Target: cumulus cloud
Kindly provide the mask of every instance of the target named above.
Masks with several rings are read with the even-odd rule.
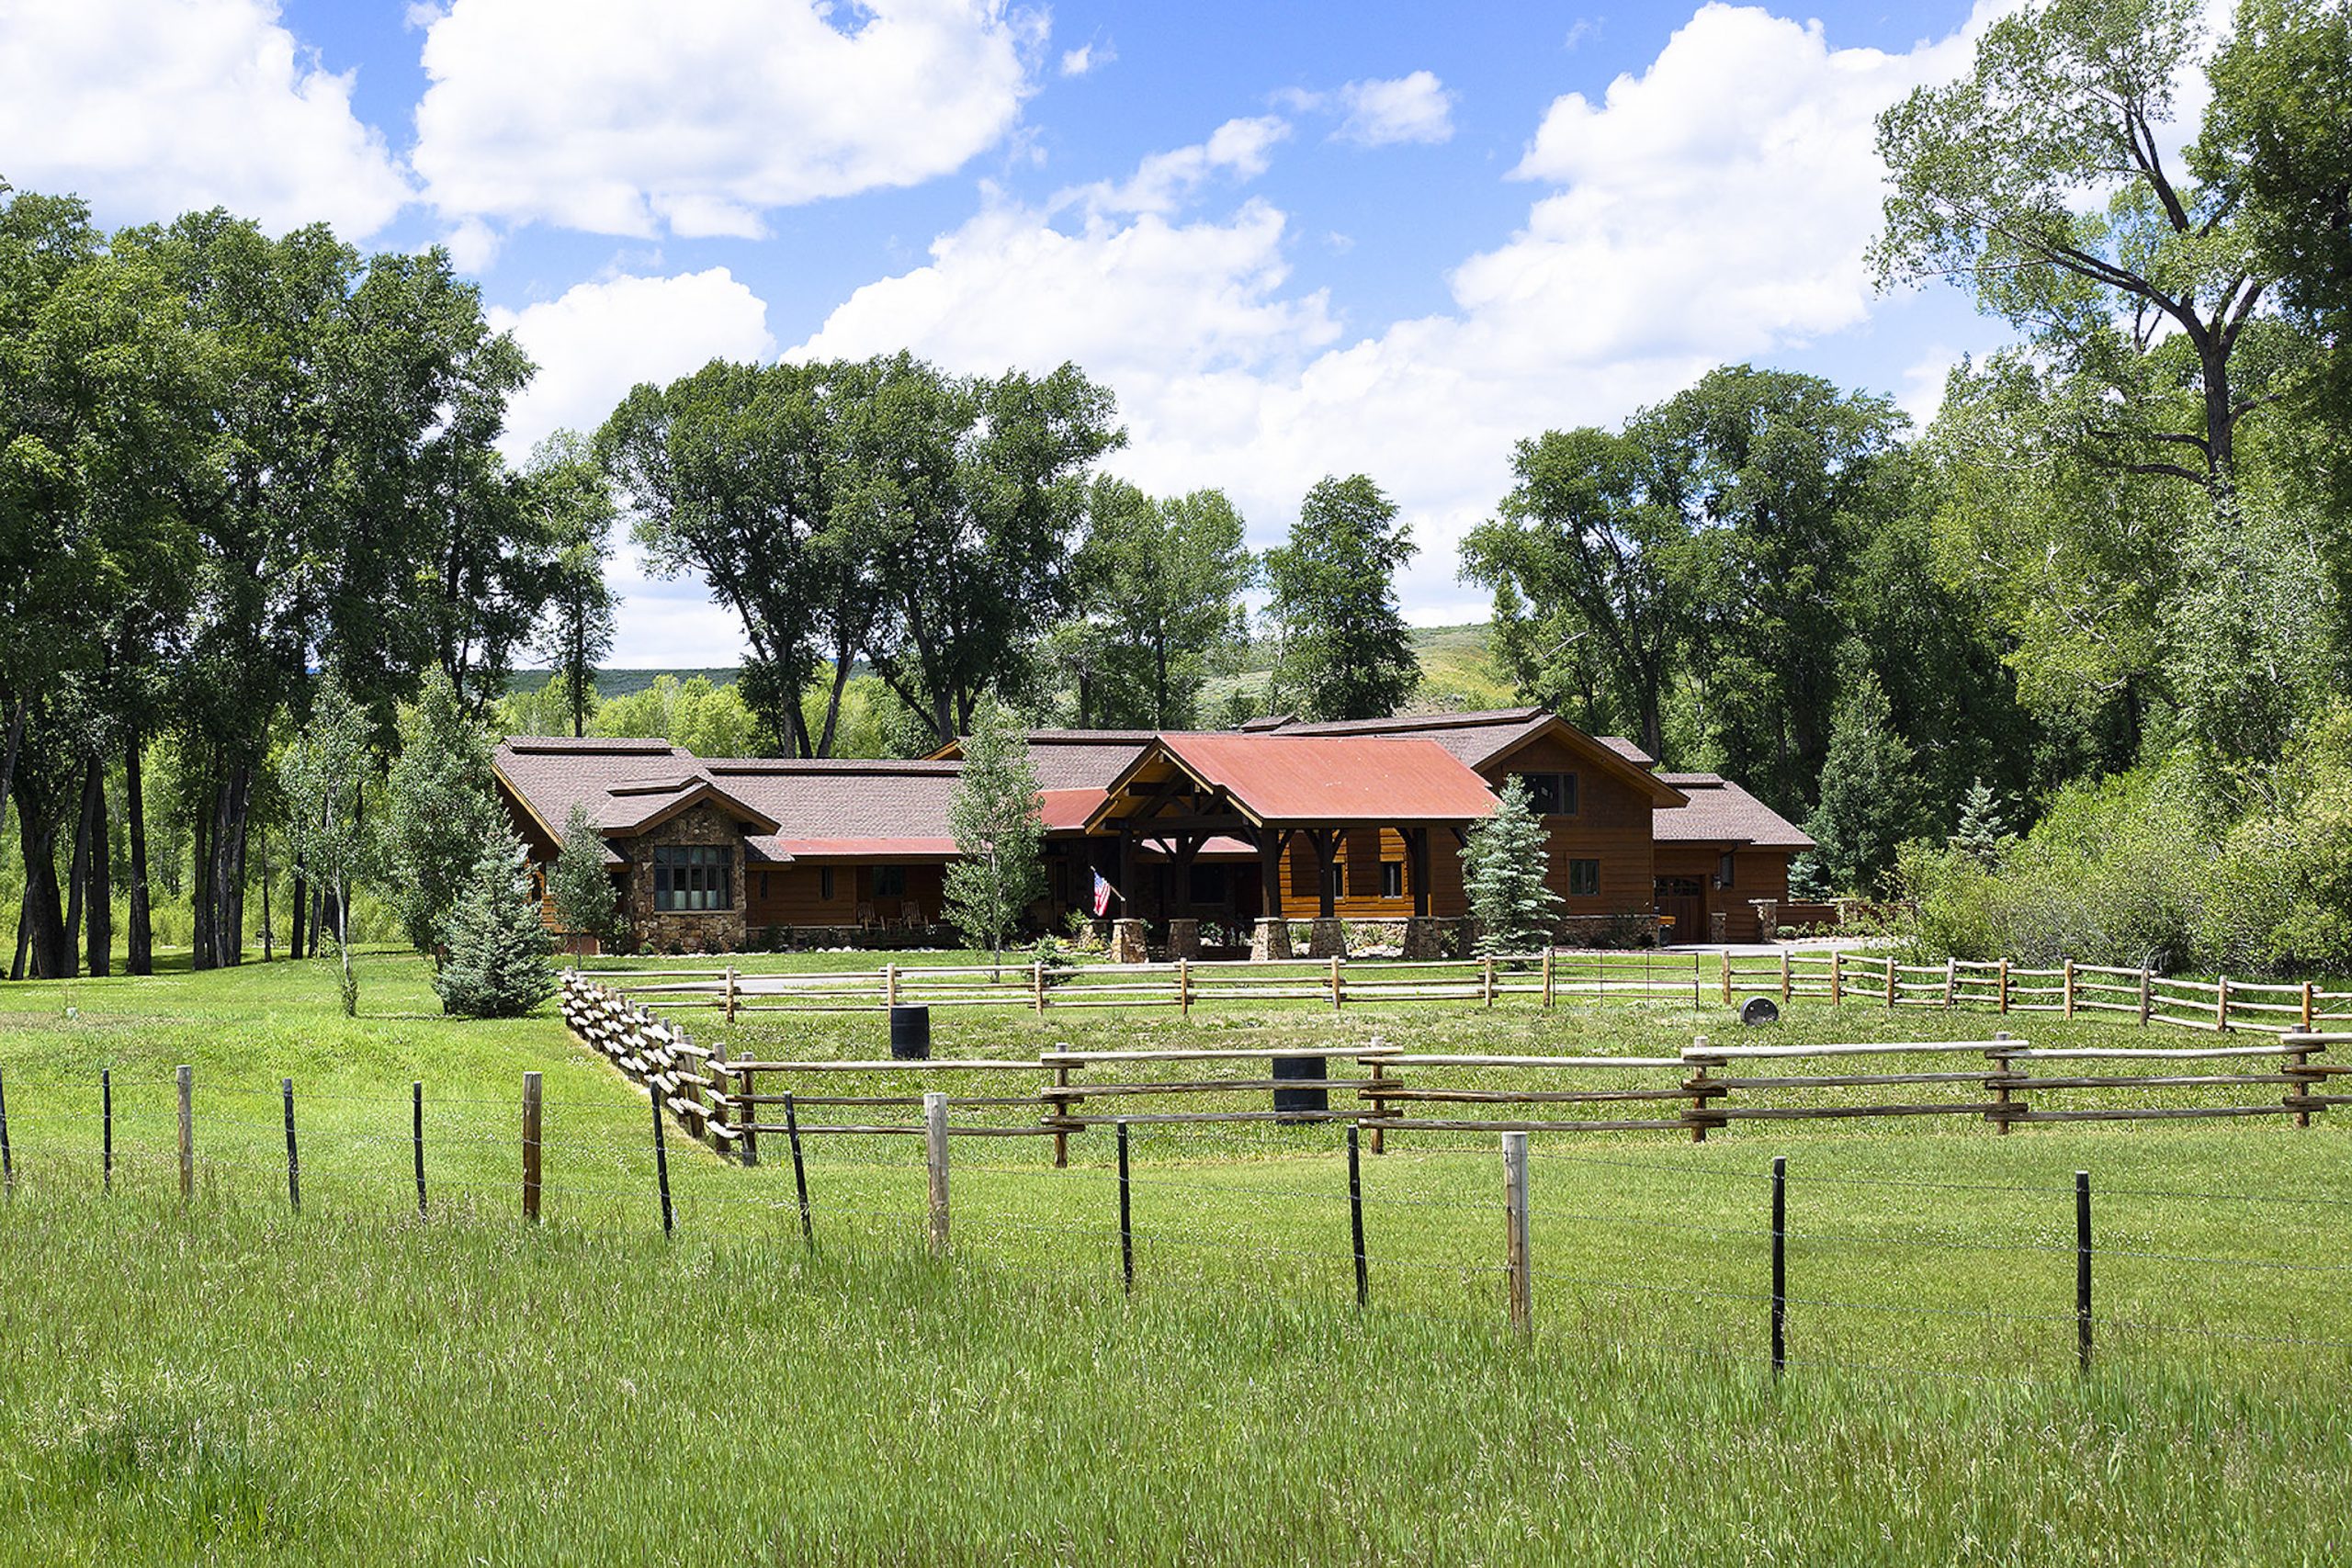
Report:
[[[365,238],[385,226],[412,195],[377,130],[359,121],[351,107],[354,74],[331,73],[281,23],[272,0],[197,0],[163,6],[134,0],[0,0],[0,172],[21,187],[80,193],[107,220],[152,220],[219,204],[279,232],[311,221],[328,220],[346,238]]]
[[[954,170],[1005,137],[1032,85],[1027,60],[1041,38],[1042,20],[997,0],[874,0],[854,10],[812,0],[703,0],[689,7],[642,0],[456,0],[429,21],[422,59],[430,84],[418,106],[413,163],[432,200],[448,218],[548,222],[601,233],[758,236],[766,210],[881,187],[909,186]]]
[[[516,310],[495,307],[489,313],[492,327],[512,332],[539,368],[529,386],[511,405],[504,446],[511,458],[521,459],[538,440],[559,428],[594,432],[632,386],[643,381],[666,382],[696,370],[712,358],[764,359],[774,355],[776,343],[766,328],[766,304],[724,266],[665,278],[626,276],[576,285],[560,297]]]
[[[1089,43],[1065,51],[1060,57],[1058,68],[1060,76],[1068,78],[1083,76],[1114,62],[1117,57],[1115,50],[1110,43]]]
[[[1244,181],[1264,173],[1271,164],[1272,148],[1289,134],[1289,125],[1278,116],[1232,119],[1220,126],[1204,142],[1146,156],[1127,180],[1097,184],[1062,194],[1057,204],[1080,200],[1092,211],[1167,214],[1189,200],[1207,180],[1221,175]]]
[[[1642,73],[1621,76],[1597,103],[1572,93],[1550,106],[1515,174],[1544,187],[1521,230],[1451,273],[1451,309],[1349,341],[1325,297],[1287,292],[1285,215],[1256,197],[1228,214],[1173,221],[1164,210],[1097,202],[1075,226],[1052,211],[995,207],[933,244],[928,265],[861,288],[797,354],[860,354],[907,345],[959,369],[1044,368],[1073,357],[1117,391],[1133,442],[1114,466],[1148,488],[1227,487],[1250,517],[1258,544],[1280,536],[1306,487],[1326,472],[1367,471],[1400,501],[1423,550],[1400,584],[1418,615],[1442,619],[1477,610],[1477,597],[1454,581],[1457,541],[1508,489],[1510,445],[1550,427],[1610,423],[1690,383],[1708,368],[1851,326],[1869,313],[1872,292],[1860,255],[1876,229],[1882,174],[1873,151],[1871,117],[1914,85],[1956,73],[1969,58],[1966,33],[1898,53],[1833,47],[1820,27],[1717,4],[1696,12]]]
[[[1430,71],[1419,70],[1398,79],[1354,82],[1340,89],[1339,96],[1346,107],[1347,114],[1336,134],[1340,139],[1371,148],[1405,143],[1439,143],[1449,140],[1454,131],[1451,118],[1453,96]]]

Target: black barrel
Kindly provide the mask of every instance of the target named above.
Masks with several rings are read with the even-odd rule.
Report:
[[[1320,1056],[1275,1056],[1272,1057],[1272,1077],[1278,1080],[1295,1079],[1313,1087],[1282,1088],[1272,1090],[1272,1107],[1276,1112],[1323,1111],[1329,1110],[1328,1083],[1328,1059]]]
[[[890,1008],[890,1055],[894,1059],[922,1060],[930,1057],[930,1018],[928,1006],[897,1005]]]

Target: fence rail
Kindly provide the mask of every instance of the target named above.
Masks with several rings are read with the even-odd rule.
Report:
[[[758,1013],[867,1011],[902,1006],[1021,1008],[1041,1014],[1069,1008],[1170,1008],[1188,1015],[1194,1006],[1275,1001],[1327,1002],[1335,1010],[1366,1003],[1468,1002],[1489,1008],[1524,998],[1547,1010],[1561,1000],[1719,999],[1728,1005],[1742,994],[1896,1008],[1976,1009],[1998,1014],[2108,1012],[2203,1032],[2312,1030],[2352,1021],[2352,991],[2325,990],[2317,984],[2183,979],[2144,970],[2072,964],[2041,969],[2001,961],[1910,964],[1886,953],[1783,950],[1776,954],[1544,952],[1470,959],[1193,961],[1058,969],[1044,964],[924,966],[886,964],[874,970],[762,976],[735,969],[577,970],[669,1010],[712,1009],[729,1019]]]
[[[692,1042],[681,1026],[576,971],[562,977],[561,1010],[573,1032],[641,1082],[688,1132],[755,1164],[762,1134],[921,1134],[923,1122],[874,1114],[920,1110],[933,1096],[953,1111],[1036,1111],[1036,1120],[957,1123],[958,1136],[1052,1137],[1057,1165],[1066,1164],[1069,1137],[1112,1124],[1354,1122],[1370,1132],[1376,1155],[1392,1134],[1412,1132],[1681,1132],[1696,1142],[1736,1122],[1955,1116],[1982,1119],[2005,1135],[2019,1124],[2282,1114],[2307,1127],[2313,1113],[2352,1100],[2327,1088],[2352,1065],[2314,1060],[2352,1036],[2290,1028],[2265,1043],[2212,1043],[2184,1047],[2039,1047],[2002,1031],[1984,1040],[1807,1044],[1718,1044],[1702,1036],[1673,1056],[1416,1055],[1389,1044],[1044,1052],[1034,1060],[989,1058],[843,1061],[729,1059]],[[918,1078],[922,1088],[835,1089],[843,1075]],[[857,1111],[852,1122],[797,1122],[799,1108]],[[1901,1003],[1902,972],[1890,965],[1881,991]],[[1563,1115],[1567,1107],[1623,1107],[1630,1114]],[[1272,1095],[1272,1109],[1236,1108],[1233,1098]],[[957,1092],[953,1085],[1001,1083],[1007,1091]],[[1334,1063],[1353,1063],[1357,1077],[1333,1077]],[[2211,1102],[2221,1090],[2267,1092]],[[1511,1070],[1517,1082],[1492,1083],[1496,1069]],[[1921,1069],[1905,1058],[1952,1062]]]

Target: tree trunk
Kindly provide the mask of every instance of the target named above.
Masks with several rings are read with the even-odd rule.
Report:
[[[63,964],[52,973],[55,977],[70,977],[79,973],[79,946],[89,886],[93,814],[87,769],[78,802],[74,839],[69,862],[66,910],[62,928]]]
[[[89,838],[86,874],[86,967],[92,977],[103,977],[111,975],[111,900],[112,893],[108,811],[105,785],[106,765],[102,758],[93,757],[89,762],[86,789]]]
[[[292,863],[292,881],[289,901],[289,918],[290,925],[289,955],[299,960],[305,956],[305,919],[309,897],[305,869],[299,855]]]
[[[130,876],[127,940],[127,972],[137,976],[153,974],[151,897],[148,883],[146,834],[143,812],[142,740],[135,725],[128,733],[125,745],[126,794],[125,811],[128,838]]]
[[[2220,341],[2212,339],[2199,345],[2207,429],[2208,486],[2217,499],[2233,473],[2233,418],[2229,367],[2229,347]]]
[[[64,978],[73,966],[73,951],[66,938],[54,867],[55,822],[36,826],[24,818],[24,802],[19,799],[20,834],[26,864],[27,903],[24,924],[30,933],[31,976],[38,978]]]
[[[27,973],[31,934],[31,888],[28,881],[21,897],[15,954],[9,976],[12,981],[20,981],[28,977]]]

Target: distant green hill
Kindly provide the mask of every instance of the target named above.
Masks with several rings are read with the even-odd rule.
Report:
[[[1518,705],[1519,698],[1509,678],[1494,667],[1487,649],[1487,624],[1476,623],[1455,626],[1412,628],[1411,642],[1421,668],[1422,686],[1407,705],[1406,712],[1455,711]],[[598,671],[594,684],[600,697],[607,700],[627,696],[650,687],[657,677],[668,673],[681,682],[700,674],[715,683],[732,682],[739,673],[734,666],[669,669],[616,669]],[[1256,663],[1208,682],[1207,695],[1214,705],[1237,688],[1264,690],[1271,666]],[[510,686],[519,689],[537,688],[547,682],[550,672],[541,668],[514,671]]]

